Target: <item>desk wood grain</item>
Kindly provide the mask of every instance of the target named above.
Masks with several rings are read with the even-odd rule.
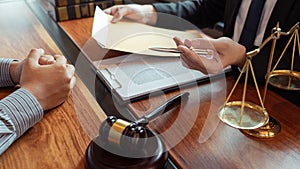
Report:
[[[106,116],[93,97],[77,75],[77,83],[71,95],[65,103],[52,110],[45,112],[44,118],[16,141],[0,158],[0,169],[21,169],[56,168],[65,169],[84,168],[84,159],[85,151],[92,138],[98,134],[98,128],[93,126],[99,126],[101,122]],[[24,59],[27,55],[31,48],[43,48],[47,54],[61,54],[61,52],[52,39],[29,8],[24,1],[18,1],[14,2],[8,1],[0,4],[0,53],[1,57],[6,57],[20,59]],[[12,92],[17,88],[0,88],[0,97],[3,98]]]
[[[265,105],[270,115],[279,121],[282,126],[282,131],[276,137],[269,139],[259,139],[245,135],[238,130],[230,127],[219,121],[216,113],[219,106],[223,103],[221,98],[218,99],[218,95],[222,96],[224,90],[227,95],[236,79],[230,76],[225,79],[225,85],[223,85],[224,79],[218,79],[209,83],[203,83],[196,87],[191,87],[180,90],[192,93],[189,100],[179,108],[176,108],[165,114],[151,123],[149,127],[161,135],[167,145],[172,146],[170,150],[170,156],[179,168],[199,169],[197,168],[214,169],[296,169],[300,167],[300,127],[299,123],[300,119],[300,107],[293,104],[271,91],[268,91]],[[84,48],[85,44],[89,41],[91,34],[93,18],[87,18],[72,21],[60,22],[59,24],[74,41],[79,47]],[[141,116],[149,112],[169,98],[180,91],[174,91],[162,96],[158,96],[130,104],[129,107],[137,116]],[[254,87],[250,85],[248,88],[248,99],[258,104],[257,97]],[[232,99],[237,100],[241,99],[243,85],[239,84]],[[185,132],[181,140],[177,141],[177,137],[182,135]],[[76,24],[76,29],[73,28]],[[216,96],[212,97],[213,93]]]

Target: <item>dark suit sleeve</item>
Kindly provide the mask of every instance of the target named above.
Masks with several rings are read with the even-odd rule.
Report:
[[[224,15],[224,9],[226,0],[186,0],[186,1],[174,3],[154,3],[153,5],[157,12],[158,16],[157,26],[170,28],[182,30],[184,29],[199,28],[203,28],[211,26],[218,22],[223,21]]]

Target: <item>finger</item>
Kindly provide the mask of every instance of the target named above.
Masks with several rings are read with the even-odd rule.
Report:
[[[117,12],[118,8],[122,7],[119,5],[114,5],[114,6],[107,8],[104,10],[102,11],[105,12],[106,14],[113,15]]]
[[[29,64],[38,65],[39,61],[39,58],[42,57],[40,56],[44,54],[44,50],[42,49],[38,49],[34,48],[33,50],[32,48],[27,57],[29,62]]]
[[[182,54],[181,59],[183,59],[183,60],[190,68],[194,68],[193,64],[194,65],[193,61],[194,62],[195,62],[195,58],[193,57],[195,53],[185,46],[183,45],[182,45],[178,47],[178,50],[181,51]]]
[[[179,51],[183,54],[187,56],[189,56],[195,54],[194,52],[185,45],[179,45],[178,48]]]
[[[181,45],[185,45],[184,44],[180,39],[181,38],[175,37],[173,39],[174,41],[177,46]]]
[[[183,62],[187,65],[188,68],[193,69],[197,69],[197,66],[195,66],[196,62],[193,60],[194,59],[186,55],[182,54],[181,58]]]
[[[66,64],[67,62],[66,58],[64,56],[60,55],[54,55],[55,61],[56,59],[56,64]]]
[[[128,13],[128,9],[125,7],[121,7],[117,8],[117,9],[114,15],[113,16],[112,20],[110,21],[113,23],[115,23],[119,21]]]
[[[191,61],[190,60],[186,55],[182,54],[180,56],[182,64],[186,67],[192,69],[191,65]]]
[[[77,80],[75,76],[72,76],[70,83],[70,88],[73,89],[76,83],[76,79]]]
[[[180,45],[178,48],[179,51],[186,56],[187,56],[195,61],[197,61],[201,59],[202,60],[212,60],[212,58],[207,56],[208,55],[200,55],[196,53],[191,49],[183,45]],[[210,51],[213,52],[214,54],[214,51]],[[212,55],[214,56],[213,53]]]
[[[207,74],[207,71],[205,65],[204,67],[201,61],[199,63],[199,60],[196,61],[192,58],[188,56],[182,54],[181,56],[182,62],[182,64],[186,67],[190,69],[197,70],[205,74]]]
[[[185,38],[184,45],[187,46],[189,49],[190,47],[191,49],[192,43],[190,40],[186,39]]]
[[[200,56],[185,46],[179,46],[178,48],[182,53],[182,59],[189,67],[189,68],[201,71],[202,73],[207,74],[209,73],[212,74],[220,72],[223,68],[222,64],[219,60],[214,57],[213,57],[214,59],[203,57]]]
[[[105,13],[111,15],[113,15],[112,10],[114,7],[115,9],[114,5],[113,7],[107,8],[104,10],[102,11]]]
[[[51,55],[42,55],[39,59],[39,64],[44,65],[46,65],[53,64],[55,61],[54,57]]]
[[[73,65],[69,64],[66,65],[67,72],[69,76],[69,77],[74,76],[75,72],[75,67]]]
[[[179,46],[178,49],[182,54],[182,60],[187,64],[189,68],[201,71],[203,73],[207,74],[207,69],[206,71],[205,63],[203,61],[207,60],[206,59],[201,57],[197,54],[185,46]]]
[[[214,43],[213,45],[214,39],[200,38],[196,38],[198,39],[195,39],[190,42],[191,46],[195,48],[208,49],[214,49]]]
[[[181,63],[184,67],[189,68],[190,68],[188,64],[187,64],[185,60],[187,58],[182,54],[180,55],[181,61]]]

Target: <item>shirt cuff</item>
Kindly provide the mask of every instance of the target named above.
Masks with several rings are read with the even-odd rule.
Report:
[[[41,120],[43,116],[43,110],[41,106],[35,97],[27,90],[23,88],[20,88],[11,94],[0,101],[0,106],[2,109],[8,116],[15,127],[17,138],[22,135],[25,131]]]
[[[15,60],[13,59],[0,58],[0,87],[4,87],[15,86],[15,85],[12,80],[10,74],[10,64]]]
[[[163,22],[167,20],[163,17],[168,14],[163,14],[167,12],[164,11],[164,8],[160,6],[166,5],[163,3],[157,2],[159,3],[153,3],[152,6],[154,7],[157,14],[157,21],[155,25],[159,27],[162,27],[166,24]]]

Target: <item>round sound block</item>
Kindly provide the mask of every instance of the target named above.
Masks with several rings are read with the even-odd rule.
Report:
[[[146,143],[140,150],[130,151],[119,146],[105,142],[98,136],[92,140],[88,147],[86,151],[86,169],[107,169],[116,168],[137,169],[141,169],[141,168],[145,169],[149,168],[154,169],[162,169],[166,164],[168,153],[166,150],[165,146],[161,140],[154,133],[147,129],[146,128],[148,136]]]

